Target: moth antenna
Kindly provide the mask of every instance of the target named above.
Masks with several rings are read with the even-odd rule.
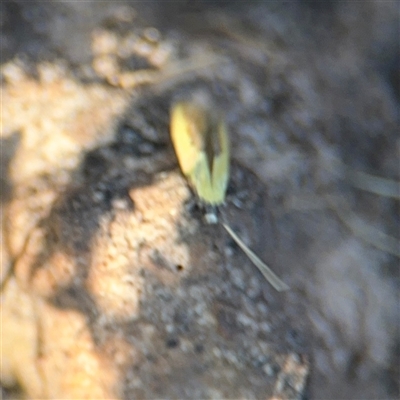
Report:
[[[289,286],[280,279],[252,250],[248,247],[230,227],[226,224],[222,222],[224,228],[232,238],[239,246],[256,267],[257,267],[269,283],[279,292],[284,291],[289,289]]]

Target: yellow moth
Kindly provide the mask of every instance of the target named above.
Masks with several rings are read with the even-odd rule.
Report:
[[[181,170],[194,188],[200,199],[206,203],[216,205],[223,203],[229,177],[229,142],[226,127],[222,118],[218,119],[210,113],[200,104],[193,102],[180,102],[173,107],[171,115],[171,137]]]
[[[182,172],[188,180],[202,202],[207,205],[218,206],[224,202],[229,178],[229,162],[230,158],[228,133],[224,120],[214,112],[204,102],[188,101],[183,101],[175,104],[171,109],[170,132],[173,145]],[[222,223],[223,227],[249,258],[259,269],[265,277],[276,290],[281,291],[287,290],[289,287],[277,277],[273,271],[252,252],[238,236],[226,223]],[[217,222],[216,216],[207,220],[211,222]]]

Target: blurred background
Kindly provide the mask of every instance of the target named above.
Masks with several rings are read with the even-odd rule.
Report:
[[[1,134],[2,276],[4,281],[24,248],[26,237],[49,210],[63,189],[79,178],[76,169],[85,154],[115,139],[115,132],[128,125],[140,130],[151,154],[168,141],[162,128],[168,107],[155,105],[152,85],[170,99],[200,81],[200,87],[209,87],[225,114],[232,135],[232,159],[253,173],[266,189],[275,239],[273,262],[293,289],[282,302],[282,313],[301,338],[307,338],[310,372],[302,399],[397,399],[400,395],[399,239],[400,235],[399,200],[400,161],[399,110],[400,93],[399,10],[398,1],[253,1],[249,2],[203,1],[104,1],[100,2],[16,1],[1,2],[2,130]],[[12,398],[16,392],[9,388],[25,380],[13,372],[2,373],[3,398]],[[263,256],[268,253],[261,230],[258,247]],[[6,369],[9,361],[2,357]]]

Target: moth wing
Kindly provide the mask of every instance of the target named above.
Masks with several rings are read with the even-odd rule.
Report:
[[[229,141],[227,129],[225,124],[223,120],[221,119],[218,124],[218,128],[216,133],[218,142],[218,152],[215,154],[212,165],[212,177],[213,199],[213,203],[216,204],[222,203],[224,200],[229,178],[230,151],[229,146]]]
[[[208,203],[214,204],[214,190],[212,185],[211,176],[209,165],[206,153],[203,151],[200,155],[197,162],[192,174],[190,174],[189,179],[191,183],[200,199]]]
[[[196,126],[191,115],[193,112],[190,105],[183,103],[178,103],[172,108],[171,115],[170,134],[177,158],[181,169],[184,175],[189,176],[194,170],[200,154],[203,138],[202,139],[203,132],[201,132],[202,127]]]

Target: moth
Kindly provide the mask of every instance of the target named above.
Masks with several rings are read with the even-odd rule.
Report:
[[[173,107],[171,115],[171,137],[181,170],[189,181],[199,197],[203,202],[215,206],[224,202],[229,176],[229,141],[226,126],[223,119],[211,113],[207,112],[206,107],[194,102],[180,102]]]
[[[170,132],[171,138],[181,171],[187,179],[202,203],[213,208],[217,207],[224,202],[229,179],[230,159],[230,148],[227,128],[223,117],[214,110],[207,104],[195,100],[178,102],[172,105],[170,119]],[[254,264],[261,272],[270,284],[278,291],[290,289],[239,237],[226,223],[222,222],[223,227]],[[218,221],[215,213],[206,214],[206,219],[210,224]]]

